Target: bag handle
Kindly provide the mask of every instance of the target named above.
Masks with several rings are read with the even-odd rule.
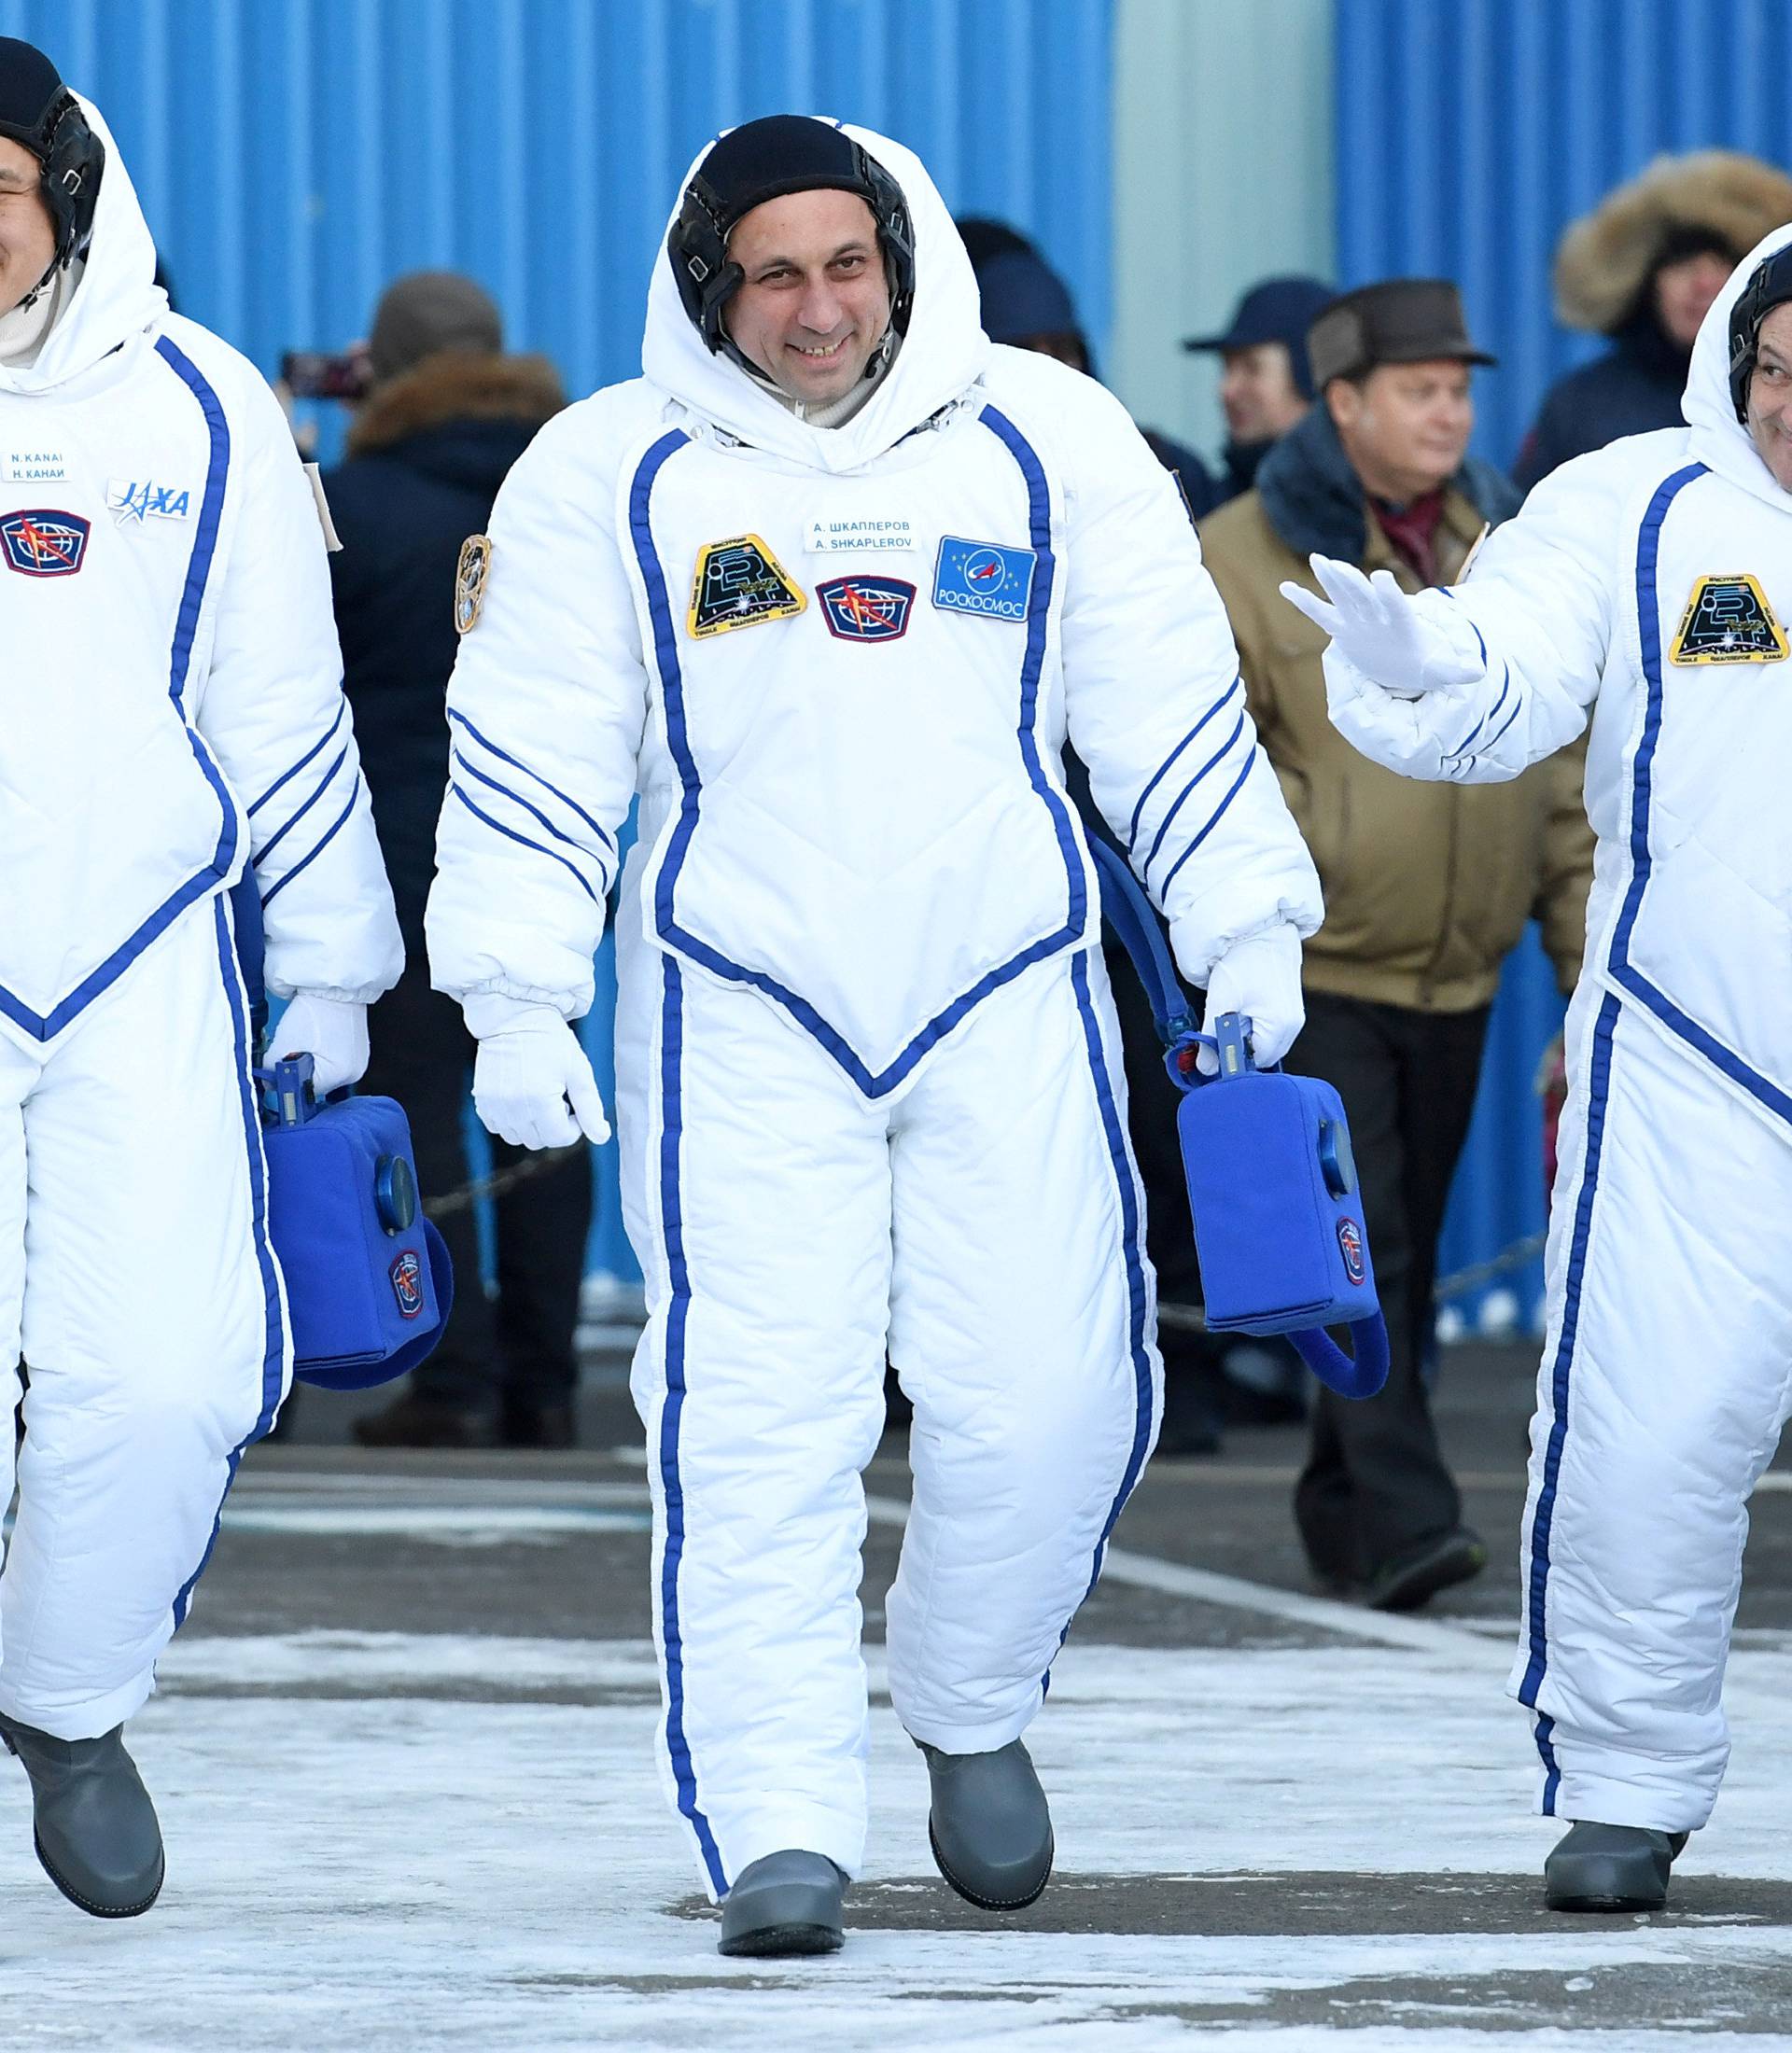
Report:
[[[1258,1071],[1249,1046],[1253,1025],[1249,1015],[1229,1013],[1214,1020],[1211,1033],[1201,1031],[1192,1003],[1183,989],[1154,910],[1125,859],[1106,840],[1091,833],[1088,843],[1101,874],[1103,913],[1122,943],[1144,987],[1157,1034],[1165,1048],[1165,1066],[1171,1082],[1185,1094],[1204,1084]],[[1218,1054],[1218,1077],[1203,1075],[1197,1068],[1195,1051],[1202,1046]]]
[[[1354,1321],[1350,1325],[1354,1355],[1347,1356],[1322,1326],[1291,1333],[1285,1335],[1318,1379],[1344,1398],[1360,1399],[1373,1396],[1384,1386],[1390,1364],[1390,1343],[1384,1316],[1379,1311],[1369,1319]]]

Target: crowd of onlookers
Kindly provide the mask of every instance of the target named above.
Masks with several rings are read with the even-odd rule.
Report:
[[[1248,705],[1325,887],[1326,924],[1306,949],[1307,1024],[1291,1060],[1340,1090],[1351,1124],[1393,1360],[1386,1390],[1365,1404],[1318,1395],[1295,1508],[1315,1576],[1389,1608],[1435,1580],[1441,1548],[1456,1575],[1479,1564],[1430,1415],[1434,1264],[1444,1208],[1476,1093],[1489,1013],[1504,959],[1534,915],[1565,991],[1576,975],[1592,855],[1575,750],[1505,785],[1466,788],[1404,781],[1353,752],[1329,726],[1321,662],[1324,637],[1278,595],[1283,580],[1309,584],[1313,552],[1387,571],[1407,591],[1458,580],[1483,532],[1561,462],[1619,436],[1676,425],[1691,347],[1703,314],[1740,257],[1792,212],[1792,178],[1757,160],[1711,150],[1658,162],[1567,230],[1555,261],[1556,307],[1565,324],[1606,337],[1609,347],[1547,393],[1510,477],[1470,454],[1474,369],[1491,365],[1447,280],[1383,279],[1341,294],[1314,277],[1269,277],[1244,293],[1225,329],[1183,343],[1220,357],[1225,439],[1215,465],[1150,425],[1142,432],[1179,481],[1233,626]],[[446,594],[462,538],[483,528],[504,471],[565,396],[544,360],[504,354],[497,309],[470,280],[421,272],[387,291],[371,331],[371,383],[327,493],[346,549],[332,559],[347,687],[413,970],[374,1015],[371,1088],[390,1090],[411,1109],[426,1188],[463,1180],[460,1110],[471,1051],[454,1005],[428,990],[420,924],[449,749],[441,704],[455,645]],[[495,1293],[466,1292],[445,1343],[400,1397],[357,1427],[370,1444],[568,1445],[575,1432],[573,1331],[590,1200],[587,1168],[574,1157],[497,1202]],[[1309,1407],[1290,1356],[1207,1335],[1169,1102],[1148,1011],[1117,960],[1136,1146],[1147,1186],[1169,1389],[1162,1454],[1211,1451],[1227,1420],[1290,1418]],[[1004,222],[961,219],[990,338],[1100,374],[1069,290],[1036,244]],[[462,1274],[479,1273],[469,1212],[454,1222]]]

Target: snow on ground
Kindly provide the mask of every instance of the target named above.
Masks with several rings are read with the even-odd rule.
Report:
[[[1533,1878],[1551,1828],[1524,1814],[1529,1781],[1499,1689],[1501,1650],[1478,1646],[1479,1659],[1346,1645],[1246,1653],[1075,1646],[1066,1652],[1034,1749],[1057,1806],[1064,1895],[1099,1916],[1102,1878],[1238,1876],[1212,1888],[1232,1932],[889,1929],[944,1899],[925,1860],[925,1774],[885,1704],[875,1716],[874,1854],[862,1889],[878,1920],[833,1962],[723,1962],[662,1802],[648,1753],[657,1700],[652,1648],[639,1643],[318,1632],[177,1642],[133,1735],[170,1835],[165,1902],[140,1923],[106,1927],[72,1912],[30,1866],[23,1778],[0,1779],[0,1960],[7,2046],[187,2048],[198,2042],[236,2047],[839,2047],[1178,2046],[1224,2022],[1228,2046],[1317,2045],[1320,2025],[1252,2026],[1294,1992],[1329,1992],[1350,2023],[1353,1990],[1385,1990],[1376,2019],[1404,2047],[1545,2046],[1533,1983],[1568,1987],[1623,1966],[1792,1977],[1792,1934],[1733,1924],[1300,1934],[1277,1931],[1280,1875],[1360,1877],[1339,1886],[1367,1898],[1405,1875]],[[1786,1787],[1787,1740],[1766,1726],[1739,1753],[1736,1780],[1694,1865],[1792,1880],[1768,1799]],[[1755,1701],[1785,1697],[1792,1657],[1744,1654],[1737,1676]],[[1425,2022],[1454,1989],[1468,1999],[1463,2030]],[[1691,2044],[1687,2033],[1631,2031],[1603,2046]],[[1143,1922],[1170,1879],[1130,1885]]]

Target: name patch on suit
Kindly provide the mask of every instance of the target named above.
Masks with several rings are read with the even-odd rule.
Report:
[[[68,475],[67,461],[63,453],[55,448],[40,448],[0,450],[0,482],[18,483],[46,483],[66,482]]]
[[[154,482],[115,478],[107,482],[105,498],[107,507],[120,526],[133,522],[140,524],[148,518],[185,520],[191,516],[191,490]]]
[[[1018,622],[1026,618],[1037,561],[1033,550],[979,542],[948,536],[942,539],[937,559],[932,602],[936,608]]]
[[[816,594],[830,633],[838,638],[865,642],[891,642],[906,634],[917,588],[905,580],[861,575],[831,580],[818,586]]]
[[[82,566],[91,529],[90,523],[78,515],[57,510],[35,509],[12,512],[0,519],[0,550],[10,571],[35,578],[57,578],[77,574]]]
[[[761,538],[749,534],[707,544],[698,554],[688,617],[688,632],[697,639],[767,621],[798,616],[806,609],[807,600]]]
[[[807,553],[853,552],[862,554],[911,553],[920,546],[912,523],[905,518],[844,518],[810,521],[807,524],[805,547]]]
[[[1751,574],[1712,574],[1697,580],[1670,656],[1674,664],[1693,665],[1777,662],[1788,657],[1788,641],[1758,582]]]

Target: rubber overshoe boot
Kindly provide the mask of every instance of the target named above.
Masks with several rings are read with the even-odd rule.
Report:
[[[1362,1601],[1369,1608],[1393,1613],[1418,1609],[1441,1591],[1469,1580],[1483,1571],[1488,1558],[1486,1546],[1477,1534],[1465,1528],[1457,1528],[1423,1543],[1372,1572],[1361,1589]]]
[[[1599,1912],[1659,1910],[1665,1906],[1672,1863],[1687,1844],[1688,1834],[1578,1821],[1550,1852],[1544,1867],[1547,1906],[1560,1911]]]
[[[117,1919],[139,1916],[153,1905],[164,1880],[163,1847],[154,1806],[122,1741],[122,1725],[95,1739],[63,1740],[10,1719],[0,1718],[0,1739],[27,1769],[33,1792],[35,1850],[46,1873],[70,1901],[95,1917]]]
[[[748,1864],[722,1900],[719,1950],[723,1956],[759,1958],[827,1954],[838,1950],[844,1943],[843,1905],[846,1876],[829,1858],[805,1850],[777,1850]]]
[[[1016,1910],[1034,1903],[1043,1891],[1052,1870],[1055,1844],[1047,1800],[1024,1744],[1017,1739],[994,1752],[950,1755],[919,1741],[931,1777],[930,1844],[941,1875],[960,1896],[987,1910]]]

